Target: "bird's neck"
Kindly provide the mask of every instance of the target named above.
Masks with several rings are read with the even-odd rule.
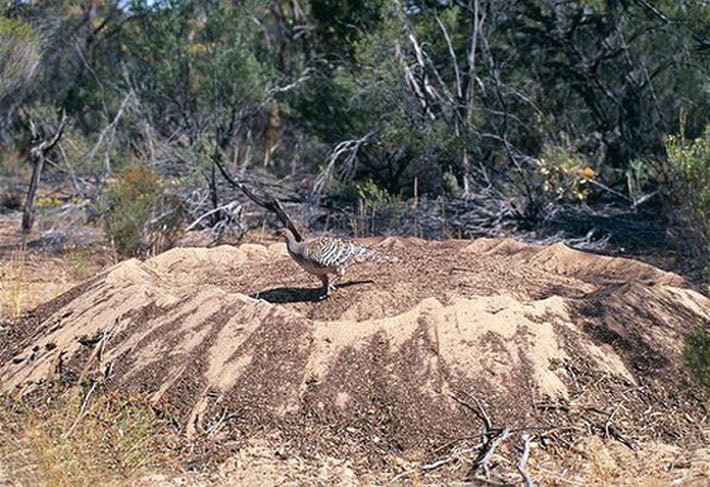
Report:
[[[300,248],[302,243],[301,242],[297,242],[292,232],[288,229],[286,229],[287,245],[288,250],[292,252],[296,252],[300,251]]]

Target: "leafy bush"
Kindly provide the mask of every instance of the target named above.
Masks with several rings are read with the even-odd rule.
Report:
[[[570,149],[556,145],[545,145],[538,161],[537,171],[542,180],[542,188],[543,192],[557,199],[585,200],[588,195],[588,182],[595,177],[595,172],[577,155]]]
[[[33,77],[40,63],[40,40],[29,25],[20,21],[0,16],[0,99],[21,87]]]
[[[108,189],[105,216],[105,231],[120,256],[137,256],[160,251],[173,245],[181,226],[182,218],[182,205],[180,200],[174,196],[167,194],[157,174],[148,168],[136,165],[130,165],[122,170],[114,184]]]
[[[374,209],[378,209],[394,202],[398,199],[394,197],[386,190],[380,187],[374,182],[370,180],[355,183],[355,187],[360,205]]]
[[[710,388],[710,331],[699,326],[687,340],[684,355],[685,361],[688,366],[696,376],[706,387]]]
[[[689,140],[682,136],[669,136],[666,140],[666,148],[668,156],[668,178],[666,186],[667,201],[671,204],[671,216],[676,222],[689,229],[688,242],[690,246],[689,250],[693,251],[698,259],[707,264],[710,253],[710,125],[701,136],[693,140]],[[710,265],[705,269],[710,271]]]

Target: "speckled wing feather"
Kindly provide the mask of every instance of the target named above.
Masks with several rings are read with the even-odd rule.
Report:
[[[335,268],[354,262],[363,262],[368,260],[383,261],[387,261],[392,260],[392,258],[381,254],[366,245],[356,243],[352,241],[337,238],[327,237],[319,237],[306,242],[305,249],[306,247],[307,258],[321,266]]]

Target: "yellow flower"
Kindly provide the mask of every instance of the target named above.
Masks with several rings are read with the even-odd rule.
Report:
[[[582,170],[582,176],[586,179],[592,179],[596,176],[595,172],[591,167],[587,166]]]

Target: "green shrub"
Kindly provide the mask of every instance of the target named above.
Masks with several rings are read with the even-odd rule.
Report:
[[[541,180],[541,189],[547,195],[559,200],[576,200],[583,201],[588,197],[588,182],[594,179],[596,175],[593,169],[587,165],[581,157],[570,147],[549,144],[543,147],[542,153],[538,161],[537,175]]]
[[[685,346],[684,357],[687,365],[705,387],[710,388],[710,330],[701,327],[697,327],[692,335],[688,339]]]
[[[129,165],[121,171],[116,181],[108,188],[104,218],[106,233],[120,256],[139,256],[163,250],[173,245],[181,227],[182,219],[182,207],[180,199],[167,194],[157,174],[148,168],[136,165]]]
[[[0,16],[0,99],[9,94],[14,90],[21,87],[32,79],[40,62],[40,40],[29,25],[20,21]]]
[[[686,238],[691,250],[701,262],[705,263],[707,272],[710,268],[707,263],[710,256],[710,125],[701,136],[693,140],[689,140],[682,136],[669,136],[666,140],[666,148],[668,156],[668,177],[666,183],[666,198],[671,206],[670,210],[671,218],[690,231]]]
[[[393,196],[385,189],[379,186],[371,180],[357,181],[354,185],[360,206],[375,209],[379,209],[397,201],[397,198]]]

